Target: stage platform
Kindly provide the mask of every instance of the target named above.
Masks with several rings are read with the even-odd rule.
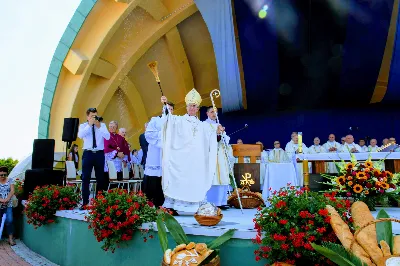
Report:
[[[149,266],[160,265],[162,253],[156,231],[152,231],[154,238],[144,243],[140,233],[135,234],[133,240],[121,246],[115,253],[105,252],[101,249],[101,244],[96,241],[92,231],[88,229],[88,224],[85,220],[86,211],[72,210],[74,211],[58,211],[56,215],[58,216],[57,223],[44,226],[36,230],[31,225],[27,225],[24,217],[21,236],[23,241],[30,249],[57,264],[65,266],[90,265],[112,265]],[[229,209],[223,211],[223,220],[216,226],[209,227],[201,226],[197,223],[193,216],[176,216],[190,240],[197,242],[208,242],[230,229],[237,229],[232,239],[221,248],[221,266],[242,265],[262,265],[255,261],[254,250],[258,247],[250,240],[256,236],[253,220],[256,210],[244,210],[243,215],[239,209]],[[392,218],[400,219],[400,208],[384,208]],[[400,234],[400,224],[392,222],[394,234]],[[142,229],[157,229],[154,222],[153,226],[144,223]],[[173,240],[169,239],[170,247],[174,246]],[[380,208],[372,214],[376,216]]]

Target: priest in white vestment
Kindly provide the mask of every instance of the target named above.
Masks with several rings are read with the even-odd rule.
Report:
[[[367,147],[364,139],[360,139],[359,141],[359,145],[361,149],[361,152],[368,152],[368,147]]]
[[[342,145],[335,140],[335,136],[334,134],[330,134],[328,138],[328,140],[323,146],[325,150],[329,153],[336,153],[341,152],[342,148]],[[335,162],[328,162],[327,165],[327,173],[338,173],[337,168]]]
[[[193,214],[198,210],[200,203],[206,199],[207,191],[211,188],[214,175],[216,170],[217,152],[218,145],[217,140],[217,134],[223,133],[223,128],[220,124],[217,128],[210,126],[209,122],[203,122],[198,119],[196,115],[202,100],[200,94],[194,89],[187,94],[185,98],[187,114],[183,116],[178,116],[170,114],[163,114],[163,118],[165,122],[162,132],[163,147],[162,168],[163,173],[162,178],[162,184],[165,200],[163,207],[172,209],[178,212],[183,212]],[[162,103],[167,103],[167,98],[163,96],[161,99]]]
[[[207,201],[221,208],[226,208],[223,206],[227,205],[228,192],[230,187],[230,180],[229,176],[230,172],[229,166],[233,167],[234,160],[233,153],[231,146],[229,144],[230,138],[224,131],[223,135],[224,139],[222,139],[219,135],[217,139],[218,143],[217,160],[215,163],[215,171],[212,182],[212,185],[210,189],[207,193]],[[216,120],[217,114],[213,107],[208,107],[207,112],[207,120],[204,121],[208,123],[216,132],[218,125]]]
[[[148,149],[144,173],[145,177],[143,187],[146,195],[148,199],[152,201],[156,207],[162,206],[164,202],[164,195],[162,187],[162,143],[163,145],[162,136],[162,132],[164,120],[159,116],[151,118],[151,119],[146,128],[145,135],[146,140],[148,143]],[[166,106],[169,114],[173,115],[174,107],[174,103],[168,102]]]
[[[271,163],[287,163],[292,161],[290,159],[284,150],[280,147],[280,143],[279,141],[275,141],[274,144],[274,149],[269,152],[268,161]]]
[[[309,147],[308,149],[308,153],[310,154],[314,154],[325,153],[327,152],[324,147],[320,145],[320,139],[317,137],[315,137],[314,140],[314,144]]]
[[[370,145],[368,147],[368,152],[378,152],[379,146],[377,146],[377,140],[375,139],[371,139],[370,141]]]
[[[360,146],[354,143],[354,137],[351,135],[347,135],[345,140],[345,144],[342,147],[342,152],[358,153],[362,151]]]
[[[294,162],[296,161],[296,156],[299,152],[298,136],[294,131],[292,134],[292,141],[288,142],[285,148],[285,151],[290,159]],[[297,162],[296,165],[296,173],[298,180],[298,184],[299,186],[303,186],[304,182],[303,177],[303,167],[302,162]],[[304,154],[308,153],[308,149],[306,145],[302,142],[302,151]],[[310,162],[309,165],[309,169],[311,165],[311,163]]]

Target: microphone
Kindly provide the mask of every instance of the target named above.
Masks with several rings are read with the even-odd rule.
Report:
[[[229,136],[230,136],[236,133],[248,128],[248,124],[245,124],[243,128],[239,129],[228,135]]]

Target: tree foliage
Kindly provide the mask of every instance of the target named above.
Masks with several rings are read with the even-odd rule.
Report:
[[[1,158],[0,161],[0,167],[3,167],[4,166],[8,168],[8,172],[10,173],[14,167],[18,164],[18,160],[15,160],[10,157],[8,158]]]

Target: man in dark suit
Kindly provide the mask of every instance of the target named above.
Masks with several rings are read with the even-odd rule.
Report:
[[[148,149],[148,145],[149,145],[145,137],[145,135],[143,132],[139,137],[139,143],[143,152],[143,156],[141,162],[141,166],[142,164],[144,169],[145,167],[146,161]],[[148,123],[146,123],[145,126],[145,130],[146,130]]]

